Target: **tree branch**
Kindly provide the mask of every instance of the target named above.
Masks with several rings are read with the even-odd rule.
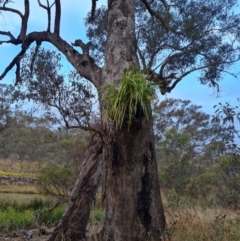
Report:
[[[0,80],[2,80],[11,69],[16,65],[16,84],[20,79],[19,73],[20,71],[20,67],[19,63],[21,59],[25,53],[27,49],[23,48],[15,57],[11,62],[6,68],[2,74],[1,76],[0,74]]]
[[[0,41],[0,44],[5,43],[11,43],[15,45],[17,45],[21,43],[21,41],[15,38],[11,33],[12,32],[7,31],[9,32],[5,31],[0,31],[0,35],[4,35],[9,37],[11,39],[4,41]]]
[[[162,17],[154,11],[152,9],[150,6],[150,4],[146,1],[148,0],[141,0],[143,4],[144,4],[150,15],[151,15],[157,18],[162,24],[164,28],[168,31],[170,30],[169,26],[168,26]]]
[[[92,42],[89,42],[86,44],[83,43],[82,40],[78,39],[73,43],[70,43],[74,46],[79,47],[82,49],[83,53],[84,54],[89,55],[89,50],[91,43]]]
[[[39,6],[46,10],[47,12],[48,20],[48,24],[47,31],[51,32],[50,31],[51,23],[51,7],[52,7],[54,3],[50,6],[49,1],[50,0],[47,0],[47,6],[43,5],[40,0],[38,0]]]
[[[69,44],[60,37],[55,34],[45,31],[43,32],[33,32],[28,34],[25,38],[22,44],[22,49],[20,52],[12,61],[8,66],[0,77],[0,80],[4,78],[9,71],[20,61],[21,57],[25,54],[27,50],[34,41],[43,42],[48,42],[54,45],[61,52],[65,55],[69,62],[73,65],[80,75],[88,80],[93,83],[97,89],[101,83],[100,79],[101,75],[101,68],[95,64],[93,59],[89,56],[85,54],[81,54],[78,52]]]
[[[15,13],[19,15],[22,21],[21,28],[19,35],[17,39],[21,41],[22,40],[23,40],[26,35],[27,30],[27,26],[29,15],[30,10],[29,9],[29,0],[24,0],[25,12],[23,15],[19,10],[18,12],[18,10],[6,7],[4,6],[9,2],[5,2],[3,6],[4,7],[0,7],[0,10]],[[2,35],[6,35],[10,37],[10,40],[8,41],[1,41],[0,44],[3,43],[10,43],[17,44],[21,43],[16,41],[16,40],[10,32],[6,32],[2,31],[0,32]],[[7,33],[9,34],[6,34]]]
[[[144,70],[148,68],[147,67],[145,59],[139,47],[137,47],[137,52],[141,61],[141,62],[143,66],[143,68]]]
[[[65,124],[66,128],[69,129],[81,129],[85,131],[90,131],[95,132],[101,135],[101,130],[92,126],[88,125],[82,125],[78,118],[75,115],[75,118],[74,118],[77,122],[79,124],[75,125],[70,125],[68,120],[66,118],[66,109],[65,111],[61,104],[61,100],[59,99],[57,104],[48,103],[48,105],[57,109],[61,115]]]
[[[161,1],[167,11],[169,9],[169,7],[166,1],[164,0],[160,0],[160,3]]]
[[[54,29],[54,33],[58,35],[60,34],[60,28],[61,12],[61,4],[60,0],[55,0],[55,18]]]
[[[208,67],[209,66],[201,66],[199,67],[193,68],[190,70],[181,75],[180,77],[176,78],[176,79],[171,86],[168,87],[167,92],[168,92],[170,93],[183,78],[195,71],[204,69]]]
[[[96,1],[98,0],[92,0],[91,16],[90,17],[89,21],[93,21],[95,16],[96,6]]]
[[[30,11],[29,0],[24,0],[25,12],[22,18],[22,21],[20,33],[18,37],[19,40],[24,40],[25,36],[26,36],[27,28],[28,20]]]
[[[12,12],[17,14],[22,18],[23,18],[23,14],[19,11],[15,9],[10,8],[3,6],[4,7],[0,7],[0,10],[5,11]]]

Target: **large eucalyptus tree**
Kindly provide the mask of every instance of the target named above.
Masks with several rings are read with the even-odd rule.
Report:
[[[34,69],[34,63],[37,58],[41,43],[48,42],[55,46],[67,59],[72,65],[77,73],[95,86],[98,94],[101,113],[101,124],[96,126],[91,124],[86,111],[81,110],[76,118],[70,105],[67,110],[59,105],[62,92],[50,93],[57,99],[51,98],[46,101],[53,101],[61,111],[66,121],[72,114],[80,127],[95,133],[85,156],[81,170],[74,188],[66,212],[49,240],[93,240],[126,241],[164,240],[165,234],[165,218],[161,200],[157,169],[150,102],[153,95],[151,83],[155,83],[159,87],[162,94],[172,91],[183,78],[194,71],[200,71],[201,75],[199,79],[202,84],[207,84],[218,87],[218,82],[231,64],[239,60],[239,49],[238,34],[240,19],[232,10],[236,6],[237,0],[210,0],[206,2],[189,0],[127,0],[108,0],[105,7],[96,8],[97,0],[91,0],[92,6],[91,13],[87,16],[88,36],[92,42],[87,44],[80,39],[74,40],[72,44],[61,38],[61,5],[61,0],[55,0],[38,1],[39,7],[45,9],[48,22],[45,30],[28,32],[28,20],[32,10],[30,6],[33,0],[23,0],[24,11],[22,12],[15,8],[11,0],[0,0],[0,13],[9,12],[17,15],[22,19],[19,23],[19,36],[14,36],[10,31],[0,31],[0,35],[4,37],[0,44],[12,44],[21,46],[21,50],[12,60],[0,77],[2,80],[12,68],[16,67],[16,84],[23,82],[21,63],[30,46],[36,44],[36,48],[32,56],[32,63],[29,67],[29,77],[38,89],[38,78],[45,79],[59,90],[59,80],[50,75],[45,76]],[[106,205],[106,211],[103,229],[94,237],[86,237],[86,227],[90,210],[90,206],[96,192],[101,175],[105,187]],[[78,104],[76,96],[69,96],[73,106]],[[79,82],[78,87],[80,92],[84,87],[84,82]],[[85,99],[79,98],[79,102]]]

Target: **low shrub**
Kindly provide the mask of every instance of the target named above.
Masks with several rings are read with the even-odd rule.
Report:
[[[39,213],[37,222],[41,225],[43,225],[49,227],[56,226],[59,222],[65,210],[66,206],[66,205],[63,204],[51,210],[47,209],[45,209],[40,213]]]

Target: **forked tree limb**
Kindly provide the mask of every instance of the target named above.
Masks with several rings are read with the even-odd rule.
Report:
[[[24,40],[25,37],[27,32],[27,28],[28,20],[30,12],[30,7],[29,0],[24,0],[24,14],[22,20],[21,28],[20,33],[18,37],[19,40]]]
[[[28,20],[30,11],[29,0],[24,0],[24,14],[23,14],[18,10],[11,8],[6,7],[6,3],[2,6],[4,7],[0,7],[0,10],[4,11],[9,12],[15,13],[19,15],[21,19],[21,27],[20,32],[18,36],[17,40],[22,41],[25,37],[26,36]],[[11,43],[16,44],[16,39],[12,37],[14,36],[12,35],[7,35],[11,38],[10,39],[9,41],[1,41],[0,44],[5,42],[6,43]],[[6,35],[8,34],[3,34]],[[7,33],[6,31],[5,33]]]
[[[39,6],[46,10],[47,11],[48,23],[47,31],[51,32],[50,31],[51,25],[51,7],[56,3],[54,2],[50,7],[49,0],[47,0],[47,6],[43,5],[40,0],[38,0]]]
[[[50,32],[44,31],[46,32],[32,32],[27,35],[24,40],[22,44],[22,49],[7,67],[4,71],[2,75],[0,75],[0,80],[4,78],[9,71],[16,65],[20,62],[19,61],[26,52],[33,42],[37,41],[38,42],[47,42],[51,43],[61,52],[65,55],[69,62],[73,65],[80,75],[88,80],[93,83],[93,85],[97,88],[100,86],[101,68],[95,64],[93,60],[90,56],[85,54],[81,54],[75,50],[72,46],[65,41],[59,36]]]
[[[48,241],[76,240],[85,240],[86,234],[86,228],[90,212],[91,204],[93,203],[99,184],[103,162],[103,143],[102,139],[98,134],[94,134],[91,140],[88,148],[85,153],[84,158],[80,172],[77,180],[72,192],[68,205],[67,209],[64,214],[58,226],[57,226]]]

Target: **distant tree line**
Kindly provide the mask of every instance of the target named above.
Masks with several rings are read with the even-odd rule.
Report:
[[[207,205],[218,203],[225,206],[239,207],[240,199],[240,163],[239,148],[237,144],[239,133],[236,123],[239,119],[238,106],[232,106],[228,103],[215,106],[215,115],[211,116],[203,111],[201,106],[195,105],[188,100],[172,99],[170,98],[154,104],[154,128],[160,181],[169,203],[176,205],[184,198],[195,202],[200,199],[205,201]],[[66,201],[70,193],[69,192],[80,169],[84,153],[89,141],[89,133],[77,128],[70,129],[59,127],[55,118],[49,118],[52,114],[48,111],[40,117],[35,116],[19,108],[13,108],[11,92],[5,84],[1,90],[1,103],[0,122],[2,128],[0,132],[0,158],[9,163],[9,168],[16,161],[36,162],[39,166],[40,177],[38,182],[40,189],[46,193],[55,194],[62,200]]]

